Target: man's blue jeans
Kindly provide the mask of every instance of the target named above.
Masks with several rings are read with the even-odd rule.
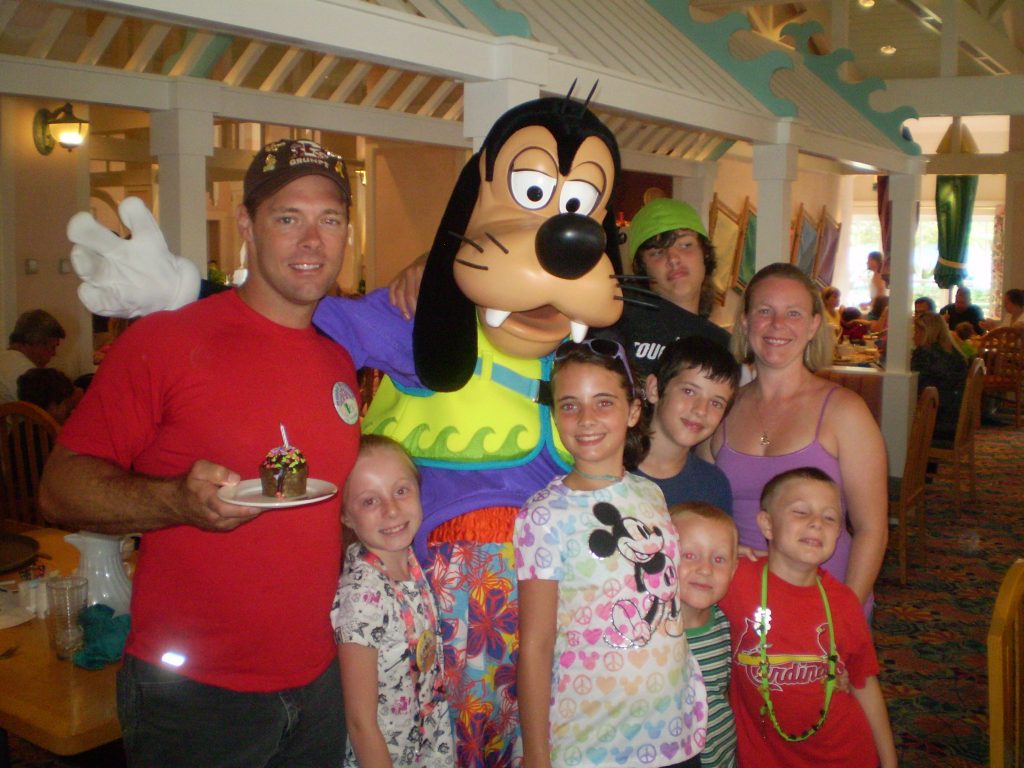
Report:
[[[117,678],[118,708],[128,765],[132,768],[304,768],[341,768],[346,744],[346,732],[338,664],[336,658],[318,678],[302,687],[269,693],[243,693],[200,683],[127,655]]]

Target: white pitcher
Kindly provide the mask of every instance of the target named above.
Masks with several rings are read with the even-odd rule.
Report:
[[[121,545],[124,537],[99,534],[85,531],[64,536],[64,540],[76,547],[80,553],[79,565],[75,572],[76,575],[83,576],[88,580],[88,605],[103,604],[111,607],[116,615],[130,613],[131,583],[125,571],[121,555]]]

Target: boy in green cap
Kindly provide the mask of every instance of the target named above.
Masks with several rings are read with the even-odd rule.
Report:
[[[628,231],[628,244],[634,274],[650,276],[649,289],[657,295],[643,297],[643,301],[655,306],[625,305],[623,316],[611,331],[621,338],[635,365],[644,377],[657,371],[658,361],[665,347],[677,338],[701,336],[711,339],[728,349],[729,333],[708,320],[713,299],[711,281],[716,263],[714,250],[699,215],[690,205],[678,200],[659,198],[648,203],[634,216]]]

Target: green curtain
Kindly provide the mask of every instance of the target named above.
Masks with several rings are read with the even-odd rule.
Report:
[[[751,209],[747,214],[738,280],[737,292],[741,294],[756,272],[756,250],[757,214]]]
[[[961,284],[967,273],[965,266],[974,203],[978,181],[977,176],[938,176],[936,182],[936,213],[938,229],[938,246],[939,254],[934,276],[937,286],[946,289]]]

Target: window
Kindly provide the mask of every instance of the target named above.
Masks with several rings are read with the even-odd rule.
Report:
[[[1001,299],[992,293],[993,259],[993,242],[996,210],[993,206],[976,205],[973,216],[967,256],[967,277],[963,283],[971,290],[972,303],[979,305],[986,317],[1000,315],[1002,311]],[[855,306],[868,303],[870,274],[866,266],[867,256],[871,251],[880,250],[881,236],[877,212],[871,208],[855,211],[851,226],[847,262],[849,284],[843,294],[845,306]],[[938,255],[937,238],[938,234],[934,207],[922,208],[915,239],[912,297],[928,296],[934,299],[939,309],[953,300],[950,292],[939,288],[934,281],[934,272]]]

